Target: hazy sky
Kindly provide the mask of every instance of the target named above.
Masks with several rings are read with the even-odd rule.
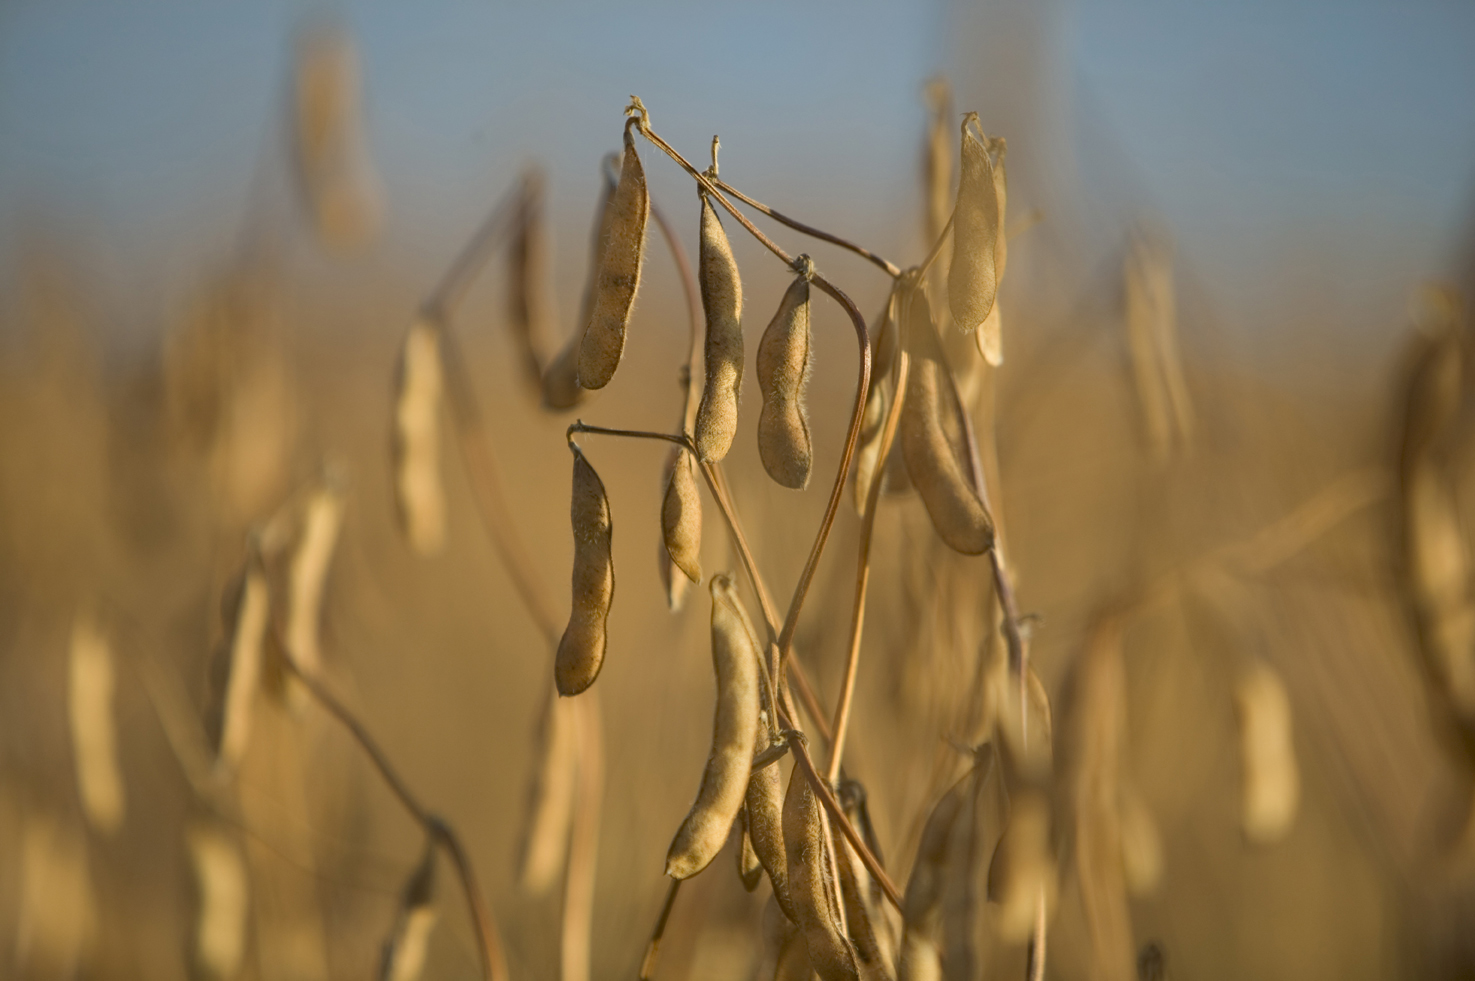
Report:
[[[526,160],[547,163],[559,216],[583,222],[594,193],[597,157],[617,144],[621,107],[631,91],[643,96],[664,136],[699,154],[714,131],[724,136],[723,167],[824,219],[841,219],[890,245],[912,234],[921,83],[938,68],[977,79],[978,35],[1001,23],[990,4],[777,3],[565,3],[364,0],[331,6],[285,2],[0,0],[0,228],[61,215],[124,277],[156,278],[227,242],[247,202],[253,175],[279,161],[290,34],[307,17],[329,11],[345,20],[361,44],[373,153],[390,195],[389,238],[404,243],[454,241]],[[1078,0],[1043,15],[1059,104],[1052,108],[1089,199],[1154,212],[1176,231],[1183,251],[1234,307],[1247,286],[1287,273],[1287,257],[1310,252],[1308,278],[1406,277],[1440,270],[1475,206],[1475,4],[1464,2],[1186,3]],[[679,178],[657,177],[679,194]]]

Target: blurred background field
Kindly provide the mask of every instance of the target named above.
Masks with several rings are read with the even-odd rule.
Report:
[[[1059,714],[1073,666],[1104,611],[1127,609],[1127,768],[1159,834],[1161,877],[1130,904],[1133,949],[1159,951],[1169,979],[1467,977],[1475,972],[1474,765],[1457,698],[1424,664],[1403,534],[1410,365],[1424,339],[1465,330],[1458,298],[1475,282],[1475,9],[1452,3],[1251,4],[1199,9],[1144,2],[745,5],[597,4],[98,5],[10,1],[0,13],[0,977],[331,978],[372,975],[424,839],[341,728],[313,704],[298,713],[266,686],[229,801],[199,792],[213,681],[250,535],[330,475],[345,504],[320,619],[324,670],[413,786],[464,837],[518,978],[559,976],[559,896],[520,893],[514,865],[552,657],[482,526],[456,448],[443,440],[449,535],[440,555],[416,556],[396,527],[389,444],[399,347],[420,303],[495,202],[534,164],[547,177],[554,345],[575,331],[603,154],[618,148],[623,105],[636,92],[663,135],[696,162],[719,132],[723,178],[776,207],[910,264],[924,255],[921,163],[928,77],[947,75],[955,103],[1009,142],[1011,243],[1004,366],[989,379],[1008,542],[1041,676]],[[617,591],[599,694],[606,765],[589,976],[633,977],[664,893],[663,852],[690,799],[707,747],[712,694],[705,587],[671,615],[656,573],[661,446],[586,441],[612,498]],[[892,877],[904,883],[926,811],[951,779],[982,649],[986,567],[943,548],[915,496],[884,502],[849,764],[865,783]],[[505,250],[496,254],[453,320],[521,534],[561,622],[571,553],[564,429],[575,415],[602,425],[669,430],[678,417],[687,317],[671,259],[653,234],[624,367],[615,383],[573,413],[544,413],[521,379],[508,323]],[[348,248],[319,233],[292,154],[292,61],[304,28],[324,22],[353,39],[362,83],[364,176],[379,217]],[[838,457],[854,381],[850,328],[835,305],[817,305],[812,404],[817,479],[799,496],[764,476],[752,432],[760,397],[750,377],[728,475],[759,561],[783,598],[797,576]],[[1265,844],[1244,835],[1234,683],[1249,662],[1273,666],[1289,693],[1301,798],[1285,835]],[[763,968],[762,896],[741,891],[726,852],[681,894],[657,978],[750,978]],[[1156,443],[1128,323],[1124,274],[1143,235],[1167,254],[1193,430]],[[847,497],[795,642],[827,702],[840,684],[859,521]],[[90,629],[106,639],[121,799],[101,810],[78,777],[76,651]],[[237,957],[202,955],[200,858],[215,840],[240,861],[245,931]],[[472,931],[449,869],[442,867],[424,977],[477,977]],[[1103,978],[1065,862],[1047,977]],[[747,294],[748,364],[788,274],[728,223]],[[865,262],[763,225],[794,251],[805,251],[872,316],[890,285]],[[696,201],[689,178],[642,143],[652,194],[695,255]],[[1470,515],[1469,400],[1461,390],[1439,446],[1458,515]],[[972,928],[980,977],[1024,976],[1024,947],[999,940],[984,903]],[[709,574],[735,565],[709,501],[702,565]]]

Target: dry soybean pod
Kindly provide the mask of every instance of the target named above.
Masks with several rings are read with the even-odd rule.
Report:
[[[1289,832],[1298,808],[1300,789],[1299,774],[1292,738],[1292,712],[1289,697],[1279,675],[1267,663],[1255,661],[1243,670],[1235,685],[1243,776],[1241,821],[1245,837],[1255,843],[1269,843],[1280,840]]]
[[[446,506],[440,472],[440,410],[444,389],[440,331],[429,320],[421,319],[412,326],[406,337],[399,364],[392,445],[395,499],[400,523],[412,548],[421,555],[434,554],[443,546],[446,527]]]
[[[747,829],[746,806],[739,809],[737,822],[735,828],[739,834],[739,847],[735,850],[737,857],[739,878],[745,890],[751,892],[757,889],[763,875],[763,867],[754,850]]]
[[[997,204],[995,271],[996,290],[993,305],[986,317],[975,333],[975,340],[980,354],[988,364],[997,367],[1003,363],[1002,340],[1002,319],[997,287],[1002,281],[1005,271],[1008,238],[1006,226],[1007,180],[1005,164],[1006,152],[1006,141],[1001,137],[987,139],[987,151],[996,154],[992,169],[993,182]]]
[[[790,904],[803,935],[812,967],[823,981],[858,981],[859,976],[853,950],[840,929],[834,912],[825,860],[826,849],[824,824],[819,802],[801,767],[794,766],[783,806],[783,835],[786,853]]]
[[[810,280],[814,266],[807,256],[801,254],[795,262],[801,271],[784,295],[777,313],[763,334],[757,353],[756,370],[763,401],[758,430],[760,457],[769,476],[785,488],[802,489],[807,485],[812,463],[812,447],[804,396],[810,368]]]
[[[216,745],[216,770],[221,773],[233,772],[244,756],[249,740],[254,704],[260,684],[264,647],[270,616],[270,589],[266,573],[253,546],[229,620],[230,638],[226,654],[225,682],[220,703],[219,735]]]
[[[574,407],[588,395],[578,382],[577,366],[582,334],[576,331],[556,356],[549,361],[542,374],[542,392],[543,408],[552,411],[568,410]],[[588,324],[598,287],[601,261],[613,214],[612,204],[617,181],[612,172],[617,156],[611,153],[605,158],[603,169],[604,177],[592,235],[587,280],[581,303],[578,324]]]
[[[689,878],[707,866],[722,847],[744,802],[759,725],[760,690],[758,669],[759,647],[729,577],[718,575],[711,579],[712,611],[712,655],[716,674],[717,696],[712,746],[696,799],[671,844],[666,860],[666,874],[679,879]]]
[[[736,435],[738,407],[743,367],[743,340],[741,328],[742,292],[738,269],[730,244],[720,221],[706,194],[702,192],[698,278],[706,322],[704,353],[705,380],[694,432],[698,452],[705,462],[718,462],[726,456]]]
[[[571,703],[563,700],[555,690],[546,701],[537,736],[538,756],[529,788],[526,822],[517,863],[518,886],[530,895],[541,896],[550,889],[562,871],[567,851],[574,803],[577,753]]]
[[[423,858],[408,880],[403,890],[392,931],[383,948],[379,975],[380,981],[413,981],[420,976],[424,963],[430,935],[438,917],[434,903],[436,848],[432,840],[427,842]]]
[[[775,764],[751,772],[745,798],[748,834],[759,860],[770,879],[776,903],[790,921],[798,922],[790,903],[788,888],[788,867],[782,826],[783,788],[779,766]],[[761,751],[768,750],[770,743],[766,725],[761,725],[758,743]]]
[[[861,432],[858,438],[855,456],[853,489],[855,507],[858,513],[864,512],[871,482],[877,475],[880,438],[894,383],[891,377],[898,340],[895,324],[897,290],[894,285],[881,312],[870,329],[873,351],[873,369],[866,400]]]
[[[997,242],[999,234],[999,212],[992,165],[985,143],[969,127],[978,123],[977,112],[965,115],[962,127],[961,172],[954,214],[954,249],[948,276],[949,307],[954,321],[963,332],[971,332],[984,322],[993,306],[997,287]]]
[[[944,418],[961,414],[953,388],[945,374],[948,370],[932,322],[926,296],[919,288],[909,288],[903,302],[907,349],[913,359],[898,434],[908,472],[941,539],[962,554],[976,555],[986,552],[993,542],[993,520],[975,490],[944,429]]]
[[[693,583],[701,582],[700,552],[701,536],[701,501],[695,473],[695,462],[690,453],[676,445],[667,459],[665,486],[661,516],[664,547],[672,563]],[[667,582],[669,602],[673,586]]]
[[[577,363],[578,384],[585,389],[600,389],[609,383],[622,357],[627,329],[640,278],[649,208],[649,200],[644,171],[635,149],[631,130],[634,121],[627,123],[624,134],[624,152],[619,180],[609,206],[609,219],[602,248],[593,305],[580,342]]]
[[[970,770],[939,799],[928,816],[919,841],[917,856],[907,884],[903,905],[904,931],[897,981],[917,981],[941,977],[942,901],[949,865],[956,861],[949,848],[954,827],[974,786],[974,773]]]
[[[587,689],[600,672],[607,645],[607,619],[612,601],[615,582],[611,548],[612,528],[609,502],[604,485],[577,445],[570,441],[569,445],[574,457],[571,504],[571,520],[575,549],[572,576],[572,600],[570,618],[556,653],[555,678],[559,693],[565,696],[575,695]]]

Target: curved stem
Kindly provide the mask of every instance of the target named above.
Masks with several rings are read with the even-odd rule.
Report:
[[[858,549],[857,578],[845,674],[832,725],[833,735],[827,777],[832,784],[838,779],[845,742],[858,667],[870,570],[870,552],[883,479],[879,472],[868,489]],[[885,461],[891,450],[905,397],[907,379],[909,374],[909,357],[904,348],[897,352],[895,394],[884,421],[877,453],[877,461]]]
[[[874,252],[839,236],[824,231],[787,216],[752,198],[724,181],[714,180],[715,184],[724,191],[763,214],[801,233],[847,250],[871,262],[894,279],[902,275],[902,269]]]
[[[344,726],[369,758],[390,790],[406,810],[445,851],[456,868],[467,901],[478,943],[483,977],[489,981],[507,981],[508,971],[499,935],[492,915],[482,896],[472,865],[458,837],[447,820],[427,809],[415,796],[360,720],[315,676],[301,667],[279,636],[283,663],[324,709]]]

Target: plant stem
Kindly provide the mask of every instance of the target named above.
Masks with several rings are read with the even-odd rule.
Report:
[[[839,236],[808,225],[785,215],[750,197],[724,181],[713,179],[717,187],[769,217],[801,233],[847,250],[869,261],[895,279],[902,275],[902,269],[874,252]]]
[[[560,944],[560,981],[589,981],[592,923],[600,821],[604,789],[604,757],[598,694],[594,691],[588,691],[574,701],[574,720],[578,747],[576,796],[567,862]]]
[[[660,944],[678,892],[683,880],[673,879],[670,886],[654,927],[638,975],[639,981],[651,981],[658,959]]]
[[[458,837],[447,820],[426,808],[412,792],[367,729],[345,704],[329,691],[323,682],[302,668],[285,645],[284,638],[278,637],[283,662],[293,675],[297,677],[317,702],[343,725],[369,758],[390,790],[412,817],[445,851],[455,867],[467,901],[478,943],[483,977],[489,981],[508,981],[508,970],[495,921],[481,894],[472,865]]]

